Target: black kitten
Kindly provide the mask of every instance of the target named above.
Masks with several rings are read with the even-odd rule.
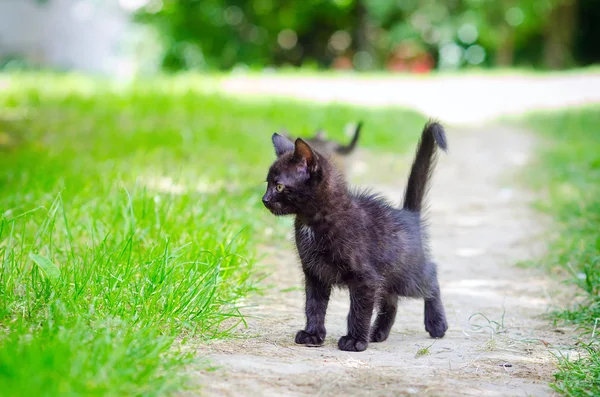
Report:
[[[339,339],[338,348],[347,351],[364,351],[370,342],[380,342],[387,339],[396,316],[398,296],[423,298],[425,302],[425,328],[432,337],[443,337],[448,327],[438,285],[436,266],[428,254],[423,216],[420,211],[436,157],[436,145],[445,150],[447,146],[443,126],[431,121],[424,128],[408,181],[402,210],[392,207],[379,196],[365,193],[354,194],[349,191],[344,180],[325,157],[316,152],[300,138],[294,143],[275,133],[272,138],[278,159],[270,167],[267,179],[268,185],[262,202],[275,215],[295,214],[295,239],[305,277],[307,327],[297,333],[295,340],[297,344],[322,345],[326,334],[324,322],[332,286],[347,286],[350,294],[350,310],[348,316],[348,334]],[[372,328],[371,319],[375,306],[378,313]]]

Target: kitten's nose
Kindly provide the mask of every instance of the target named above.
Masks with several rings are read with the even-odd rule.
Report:
[[[266,194],[262,197],[262,201],[264,205],[266,205],[270,202],[271,198],[271,196]]]

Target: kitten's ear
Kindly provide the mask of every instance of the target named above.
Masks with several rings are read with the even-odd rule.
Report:
[[[275,150],[277,156],[279,157],[285,153],[294,151],[295,147],[293,143],[288,139],[276,133],[272,134],[272,140]]]
[[[301,162],[305,163],[306,166],[309,172],[313,172],[317,170],[318,166],[318,159],[315,153],[311,148],[305,141],[298,137],[295,142],[294,159]]]

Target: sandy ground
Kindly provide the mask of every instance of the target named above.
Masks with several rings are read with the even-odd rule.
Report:
[[[466,75],[423,77],[380,77],[362,78],[358,75],[351,76],[286,76],[270,75],[254,77],[236,76],[225,79],[221,87],[224,91],[237,95],[257,95],[290,96],[319,103],[337,101],[366,106],[381,106],[396,105],[411,108],[454,125],[470,125],[486,123],[500,116],[519,114],[526,110],[541,109],[552,109],[600,101],[600,73],[587,73],[583,74],[521,75],[510,74],[499,75]]]
[[[208,396],[392,396],[408,395],[429,396],[535,396],[554,395],[549,386],[555,366],[553,352],[566,350],[574,335],[571,330],[553,327],[541,317],[550,306],[558,303],[557,289],[565,290],[541,271],[517,267],[516,262],[539,254],[545,221],[528,206],[532,196],[513,185],[513,173],[527,166],[534,143],[532,136],[525,131],[502,127],[482,128],[448,128],[450,153],[440,157],[430,196],[429,218],[433,252],[439,265],[441,287],[450,325],[446,338],[433,341],[423,329],[423,301],[407,300],[400,305],[397,319],[389,339],[381,344],[370,344],[367,351],[357,354],[337,350],[337,339],[345,334],[348,297],[346,291],[337,291],[332,298],[326,323],[328,331],[326,345],[318,348],[298,346],[293,343],[295,332],[304,326],[302,276],[291,242],[281,246],[264,247],[269,253],[266,263],[273,272],[266,282],[276,286],[251,302],[257,306],[249,311],[248,328],[239,330],[247,338],[215,342],[200,349],[199,357],[208,358],[219,368],[214,372],[199,372],[196,380],[204,385],[202,394]],[[412,155],[384,156],[361,151],[355,161],[354,180],[378,190],[395,202],[399,202]]]

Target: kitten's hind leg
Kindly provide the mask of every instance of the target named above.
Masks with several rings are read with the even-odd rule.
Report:
[[[344,351],[355,351],[357,352],[366,350],[369,340],[369,334],[375,299],[375,289],[370,286],[364,286],[358,287],[354,286],[350,288],[350,310],[348,316],[348,335],[341,337],[338,342],[338,347]]]
[[[425,278],[427,276],[429,283],[429,290],[425,297],[424,312],[425,328],[432,338],[442,338],[445,334],[448,328],[445,312],[441,299],[441,297],[437,275],[437,271],[435,263],[430,262],[426,264]]]
[[[388,337],[395,319],[397,311],[398,297],[396,293],[386,293],[379,299],[381,299],[378,304],[378,314],[371,331],[370,340],[372,342],[384,342]]]

